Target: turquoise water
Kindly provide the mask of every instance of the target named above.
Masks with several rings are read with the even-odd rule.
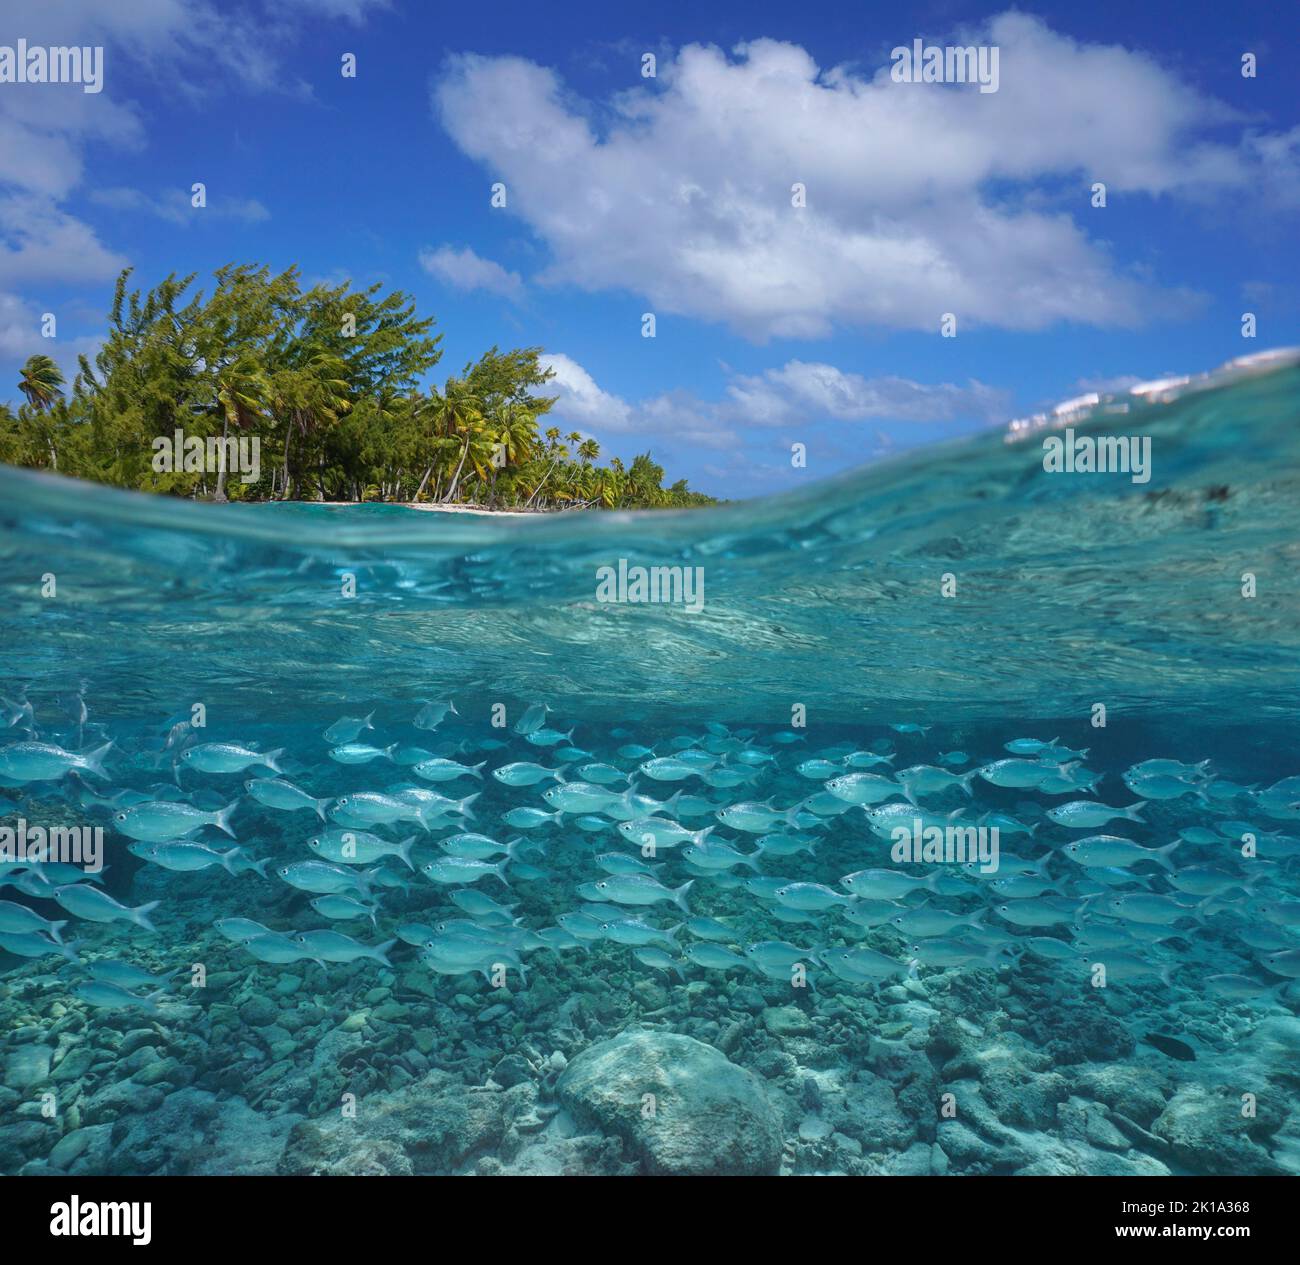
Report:
[[[1285,357],[1177,388],[910,454],[779,498],[680,514],[485,518],[376,506],[210,506],[138,497],[0,469],[0,589],[4,597],[0,780],[2,825],[103,826],[105,872],[95,877],[2,866],[0,900],[68,924],[34,956],[0,953],[0,1172],[11,1173],[380,1172],[1194,1173],[1299,1172],[1297,973],[1300,830],[1300,615],[1300,367]],[[867,772],[846,794],[877,795],[913,820],[899,771],[923,767],[910,777],[923,824],[1001,825],[999,870],[895,860],[863,807],[826,789],[836,777]],[[268,806],[245,788],[278,772],[375,855],[338,868],[358,917],[327,917],[279,871],[324,858],[316,809]],[[1045,473],[1041,439],[1069,421],[1079,434],[1149,436],[1152,477]],[[600,601],[600,567],[699,567],[704,604]],[[154,827],[172,870],[134,846],[118,814],[159,801],[230,818]],[[1031,787],[1002,787],[979,774],[1016,739],[1056,740]],[[155,927],[83,917],[53,896],[71,878],[100,887]],[[373,759],[340,764],[326,727],[371,714]],[[1167,852],[1084,865],[1066,847],[1099,834]],[[1059,824],[1047,812],[1078,799],[1143,810],[1100,826]],[[125,996],[87,987],[109,961],[171,977],[157,985],[123,974]],[[337,802],[363,791],[409,812],[395,821],[350,816]],[[562,769],[562,778],[511,787],[491,774],[516,762]],[[906,893],[842,879],[879,867],[917,880]],[[32,740],[66,752],[74,772],[23,765]],[[327,929],[383,950],[350,962],[344,941],[292,938]],[[208,772],[214,742],[243,748],[244,768]],[[111,741],[100,777],[71,760]],[[1176,762],[1174,774],[1122,777],[1150,759]],[[271,934],[226,934],[213,923],[237,916]],[[483,767],[447,781],[427,759]],[[610,883],[638,863],[653,877]]]

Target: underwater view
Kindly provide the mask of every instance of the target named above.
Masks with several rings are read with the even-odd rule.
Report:
[[[194,504],[0,466],[0,1172],[9,1175],[1300,1175],[1300,357],[1280,352],[1182,382],[1152,384],[882,461],[782,495],[700,509],[492,517],[374,504]],[[1145,473],[1095,473],[1079,455],[1131,437],[1146,441]],[[1053,467],[1053,439],[1074,464]]]

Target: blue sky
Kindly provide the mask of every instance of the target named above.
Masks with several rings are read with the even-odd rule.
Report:
[[[913,4],[520,4],[451,6],[376,0],[131,0],[8,0],[0,14],[0,43],[103,45],[105,88],[0,83],[0,397],[28,354],[93,351],[117,269],[130,263],[139,284],[236,260],[301,265],[305,279],[380,281],[411,291],[445,336],[439,381],[491,346],[541,345],[556,367],[557,419],[626,457],[650,447],[674,476],[728,497],[774,491],[910,446],[998,423],[1094,388],[1207,369],[1239,354],[1300,342],[1295,221],[1300,208],[1299,29],[1281,6]],[[999,89],[890,81],[890,50],[913,41],[998,47]],[[207,184],[209,207],[189,208],[192,182]],[[59,317],[55,343],[39,335],[43,312]],[[1258,314],[1258,338],[1240,337],[1244,311]],[[807,469],[790,467],[794,442],[808,445]],[[1107,183],[1106,207],[1090,206],[1093,181]],[[506,184],[507,207],[490,206],[492,182]],[[944,312],[957,316],[957,337],[939,337]],[[356,79],[339,74],[343,53],[357,55]],[[641,337],[642,313],[656,313],[656,338]],[[1242,77],[1242,54],[1257,56],[1257,77]],[[643,53],[656,54],[656,77],[641,76]],[[793,183],[804,183],[807,206],[791,207]]]

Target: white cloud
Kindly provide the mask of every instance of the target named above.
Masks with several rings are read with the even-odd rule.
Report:
[[[1121,47],[1082,44],[1053,32],[1037,18],[1008,12],[963,40],[996,43],[1001,51],[1001,91],[891,82],[886,61],[870,78],[841,67],[821,71],[803,48],[767,39],[740,45],[731,58],[715,47],[691,46],[660,62],[658,79],[600,103],[574,101],[554,72],[521,58],[464,55],[452,59],[434,89],[435,109],[455,142],[511,189],[511,206],[549,246],[553,263],[540,279],[591,290],[624,289],[645,297],[656,311],[723,321],[753,338],[825,336],[840,325],[936,330],[942,313],[957,313],[960,329],[979,324],[1031,331],[1062,321],[1125,328],[1186,306],[1191,295],[1161,290],[1116,264],[1105,244],[1088,236],[1099,222],[1042,207],[1044,196],[1069,194],[1066,205],[1086,209],[1090,180],[1103,179],[1111,192],[1204,197],[1207,191],[1244,188],[1259,177],[1266,155],[1296,163],[1288,138],[1255,138],[1234,146],[1201,142],[1203,130],[1234,122],[1233,114],[1145,56]],[[807,207],[790,206],[795,181],[807,186]]]
[[[105,45],[105,95],[115,92],[124,60],[173,78],[173,89],[199,92],[221,77],[262,90],[300,92],[305,88],[284,67],[284,53],[300,41],[305,27],[335,18],[360,26],[371,13],[389,8],[389,0],[268,0],[236,6],[221,0],[126,0],[120,3],[91,0],[5,0],[6,28],[23,34],[30,44]]]
[[[897,377],[868,378],[827,365],[794,360],[758,375],[732,375],[722,399],[710,402],[686,390],[673,390],[633,403],[600,387],[589,372],[566,354],[552,353],[540,357],[543,365],[555,371],[545,390],[558,397],[552,415],[595,431],[597,435],[634,434],[674,444],[684,442],[720,449],[737,443],[745,426],[784,427],[824,422],[859,423],[869,422],[924,423],[971,421],[985,423],[1007,419],[1009,394],[973,380],[964,387],[945,383],[929,386]]]
[[[307,25],[334,19],[360,24],[370,12],[387,7],[385,0],[262,0],[235,8],[210,0],[132,0],[128,3],[105,3],[101,0],[5,0],[6,30],[23,35],[30,45],[100,45],[104,47],[102,93],[86,94],[78,84],[9,84],[0,93],[0,285],[46,282],[97,282],[126,265],[126,260],[102,245],[91,227],[67,211],[63,204],[83,184],[86,152],[92,144],[139,150],[147,140],[146,127],[130,97],[133,76],[146,74],[168,92],[204,97],[226,87],[303,95],[311,92],[285,69],[285,58]],[[150,214],[178,223],[192,222],[187,194],[155,196],[109,188],[91,196],[103,205]],[[208,211],[215,216],[254,222],[266,217],[266,209],[254,199],[211,197]]]
[[[30,195],[0,196],[0,288],[33,283],[101,281],[114,277],[127,263],[126,259],[105,247],[87,224],[64,212],[50,200]]]
[[[46,339],[41,332],[42,314],[16,294],[0,292],[0,363],[18,365],[34,354],[47,354],[59,364],[69,385],[65,390],[70,390],[70,385],[78,370],[78,356],[84,354],[93,361],[103,342],[102,336],[89,336],[70,339]],[[6,399],[13,394],[11,382],[3,384]]]
[[[548,353],[539,357],[541,368],[552,370],[554,375],[545,388],[547,393],[558,397],[555,413],[580,425],[600,428],[607,431],[628,430],[633,411],[626,401],[601,389],[586,369],[568,356],[560,353]]]
[[[207,217],[238,220],[249,223],[260,222],[269,218],[269,213],[263,204],[255,199],[228,196],[208,190],[206,207],[194,208],[189,191],[179,189],[169,190],[157,195],[150,195],[138,190],[124,187],[111,187],[92,191],[89,196],[91,202],[113,210],[152,215],[179,225],[188,226]]]
[[[517,301],[523,294],[523,283],[518,272],[508,271],[495,261],[479,256],[472,248],[466,247],[459,250],[445,244],[435,249],[427,248],[421,251],[419,257],[421,265],[430,275],[459,290],[466,291],[484,290]]]
[[[903,422],[942,422],[969,419],[989,422],[1006,418],[1010,402],[1008,393],[973,380],[964,387],[946,383],[929,386],[896,376],[870,378],[854,373],[846,373],[831,365],[795,360],[757,376],[737,376],[727,387],[730,413],[758,425],[781,425],[823,419],[853,422],[876,420]]]

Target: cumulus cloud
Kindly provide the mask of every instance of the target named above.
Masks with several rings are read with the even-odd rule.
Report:
[[[927,385],[892,376],[870,378],[829,365],[794,360],[758,375],[732,375],[721,399],[708,401],[687,390],[667,391],[634,403],[601,388],[590,373],[568,355],[553,353],[540,358],[555,373],[546,390],[558,397],[552,414],[598,433],[639,435],[664,441],[722,448],[737,443],[745,427],[785,427],[826,422],[938,423],[959,421],[990,422],[1007,418],[1010,394],[973,380],[964,387],[946,383]]]
[[[484,291],[514,300],[522,297],[524,287],[520,275],[487,258],[478,255],[471,247],[458,249],[445,244],[435,249],[427,248],[421,251],[419,257],[422,267],[432,276],[456,289],[464,291]]]
[[[1006,417],[1010,401],[1009,393],[973,380],[964,387],[946,383],[929,386],[896,376],[867,377],[826,364],[795,360],[757,376],[738,376],[727,385],[728,409],[733,415],[759,425],[784,425],[808,420],[930,422],[965,420],[995,421]]]
[[[208,83],[222,77],[263,90],[302,93],[307,88],[286,71],[285,55],[311,24],[336,19],[360,26],[371,13],[389,8],[388,0],[249,0],[238,6],[219,0],[132,0],[128,3],[106,3],[102,0],[6,0],[5,13],[10,31],[21,31],[30,44],[105,45],[105,96],[115,91],[114,83],[124,59],[157,73],[181,71],[173,86],[180,91],[203,92],[199,79]]]
[[[80,354],[93,360],[104,340],[98,335],[70,339],[46,338],[41,331],[42,314],[17,294],[0,292],[0,362],[17,364],[36,354],[47,355],[56,360],[70,385],[78,370]]]
[[[553,376],[545,388],[548,393],[558,396],[556,413],[582,426],[598,426],[606,430],[619,431],[629,429],[633,411],[626,401],[600,388],[587,370],[567,355],[560,353],[547,353],[539,357],[540,366],[553,372]]]
[[[49,199],[30,195],[19,194],[0,198],[0,288],[37,282],[58,282],[103,281],[115,276],[128,262],[123,257],[104,246],[90,227],[82,221],[65,213]]]
[[[285,59],[305,25],[331,19],[358,23],[387,4],[382,0],[263,0],[236,8],[210,0],[137,0],[119,5],[99,0],[8,0],[4,11],[9,31],[22,33],[30,45],[98,45],[104,47],[103,92],[87,95],[78,84],[9,84],[0,93],[0,284],[101,281],[127,262],[99,242],[94,230],[63,205],[84,181],[84,154],[92,143],[137,151],[146,143],[146,129],[130,96],[130,75],[142,72],[167,83],[170,90],[197,96],[227,86],[301,94],[306,89],[286,72]],[[188,194],[151,195],[132,190],[105,189],[91,195],[101,205],[181,223],[192,222]],[[266,211],[256,199],[214,196],[207,210],[214,216],[253,222],[266,218]]]
[[[754,339],[823,337],[842,325],[935,330],[946,311],[968,324],[1034,331],[1062,321],[1126,328],[1185,307],[1193,295],[1161,289],[1122,265],[1068,213],[1049,206],[1068,189],[1070,206],[1085,206],[1089,182],[1103,179],[1112,192],[1196,197],[1252,184],[1270,158],[1297,165],[1291,137],[1248,137],[1233,145],[1201,140],[1207,129],[1237,122],[1233,113],[1142,54],[1122,47],[1084,44],[1053,32],[1037,17],[1007,12],[962,39],[1000,47],[1001,90],[983,95],[973,86],[893,83],[887,59],[874,74],[818,66],[802,47],[766,39],[740,45],[729,55],[714,47],[690,46],[660,63],[658,78],[605,102],[575,101],[553,71],[522,58],[463,55],[452,58],[433,88],[434,108],[454,142],[511,188],[511,206],[549,246],[552,261],[540,280],[597,290],[630,288],[663,312],[720,320]],[[796,182],[806,186],[806,207],[790,205]]]

